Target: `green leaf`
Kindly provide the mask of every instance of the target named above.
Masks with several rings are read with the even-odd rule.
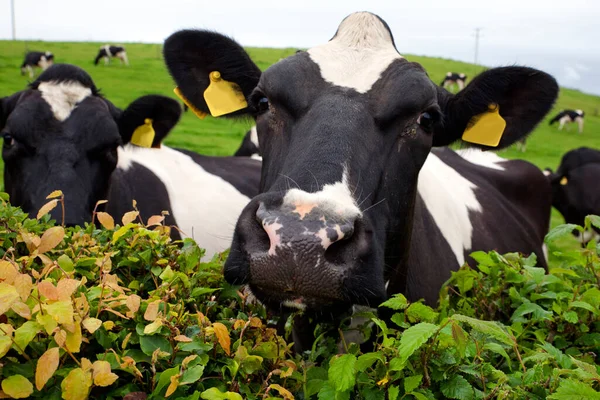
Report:
[[[27,321],[16,330],[14,334],[14,341],[17,346],[17,350],[21,353],[21,350],[25,350],[27,346],[33,339],[43,328],[43,326],[37,322],[33,321]]]
[[[600,216],[594,215],[589,215],[585,218],[588,219],[592,225],[599,229],[600,229]]]
[[[466,379],[460,375],[456,375],[449,380],[443,382],[440,386],[440,388],[445,397],[448,398],[463,400],[472,399],[474,396],[474,391],[472,387]]]
[[[162,394],[163,395],[165,394],[161,392],[171,383],[170,378],[180,373],[180,368],[181,367],[177,366],[172,368],[164,370],[160,375],[158,379],[158,382],[154,391],[153,390],[153,394],[157,396]]]
[[[405,312],[406,315],[410,321],[423,321],[433,323],[437,318],[439,314],[430,307],[421,303],[412,303]]]
[[[585,383],[571,379],[565,379],[560,382],[558,389],[554,393],[547,397],[547,399],[554,400],[574,400],[578,399],[595,400],[600,399],[600,393],[596,391],[591,387]]]
[[[526,320],[523,316],[528,314],[532,314],[532,318],[534,321],[545,320],[551,320],[553,313],[550,311],[544,310],[542,307],[535,303],[530,302],[526,302],[521,305],[516,309],[511,317],[511,321],[516,322],[525,322]]]
[[[343,354],[343,355],[332,358],[330,364],[328,372],[329,380],[333,385],[336,391],[340,392],[344,392],[354,387],[356,374],[355,371],[355,366],[358,358],[352,354]]]
[[[223,393],[217,387],[213,387],[201,393],[201,398],[207,400],[243,400],[242,396],[237,393],[228,391]]]
[[[577,313],[573,311],[563,312],[563,317],[566,321],[570,323],[575,324],[579,322],[579,319]]]
[[[381,352],[372,352],[370,353],[366,353],[358,357],[355,367],[357,371],[361,372],[365,371],[372,366],[378,360],[385,364],[385,358]]]
[[[574,230],[578,229],[581,233],[583,230],[583,228],[577,225],[573,224],[564,224],[558,226],[553,229],[546,235],[544,239],[545,243],[550,243],[567,236],[570,236]]]
[[[511,362],[511,360],[505,349],[499,344],[497,343],[489,342],[485,344],[483,348],[492,352],[500,355],[505,358],[508,365],[510,368]]]
[[[191,293],[191,297],[197,297],[205,294],[209,294],[214,292],[220,290],[219,288],[212,288],[200,287],[196,287],[198,288],[194,288]]]
[[[197,381],[202,377],[204,370],[204,366],[200,365],[198,365],[188,369],[184,372],[180,382],[181,385],[189,384],[193,383]]]
[[[403,310],[408,306],[408,302],[404,295],[400,294],[394,294],[393,296],[381,304],[380,306],[390,308],[394,310]]]
[[[335,389],[331,382],[326,382],[321,389],[318,394],[318,400],[350,400],[350,391],[340,392]]]
[[[451,327],[452,331],[452,336],[456,344],[457,350],[461,358],[465,356],[466,347],[467,343],[467,339],[465,331],[462,328],[456,321],[452,321]]]
[[[402,370],[404,367],[408,358],[426,342],[434,333],[438,329],[438,325],[422,322],[409,328],[402,333],[398,350],[398,360],[395,364],[394,370]],[[390,370],[392,370],[392,365],[390,365]]]
[[[420,375],[409,376],[411,377],[406,377],[404,380],[404,385],[405,393],[410,393],[412,392],[420,386],[423,376],[423,375],[418,374]]]
[[[73,271],[74,270],[74,266],[73,262],[70,257],[65,254],[62,254],[62,255],[58,257],[57,261],[59,265],[64,271],[69,272]]]
[[[592,305],[586,302],[582,301],[574,301],[569,304],[570,307],[574,307],[584,309],[591,312],[595,315],[598,315],[599,313],[598,309],[593,307]]]
[[[172,353],[172,349],[170,343],[166,338],[159,336],[140,336],[139,341],[140,339],[140,347],[143,352],[147,355],[151,356],[154,351],[158,348],[162,351],[166,352],[170,354]]]
[[[398,386],[395,386],[393,385],[389,387],[388,392],[388,399],[391,400],[397,400],[399,395],[400,390],[399,390]]]
[[[500,323],[489,321],[484,321],[458,314],[454,314],[451,318],[458,321],[467,323],[469,325],[474,329],[480,332],[491,336],[497,340],[505,344],[512,346],[514,337],[509,333],[504,330],[505,328]]]
[[[582,296],[582,300],[590,304],[594,307],[596,308],[600,308],[600,291],[597,287],[593,287],[584,292]]]

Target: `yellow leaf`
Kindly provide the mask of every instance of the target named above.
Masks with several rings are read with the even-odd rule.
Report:
[[[186,356],[182,362],[182,366],[183,368],[187,368],[187,366],[189,363],[190,362],[197,358],[198,356],[194,354],[195,355]]]
[[[66,331],[62,329],[55,333],[54,338],[55,342],[61,347],[64,347],[66,341],[66,337],[67,335]]]
[[[80,323],[75,323],[74,330],[73,332],[67,332],[65,344],[67,349],[72,353],[77,353],[80,351],[80,347],[82,342],[82,336],[81,327]]]
[[[295,370],[291,367],[288,367],[288,369],[282,372],[280,375],[281,378],[285,378],[291,376],[294,371]]]
[[[94,371],[94,376],[99,373],[110,373],[111,371],[111,367],[109,362],[107,361],[102,360],[98,360],[93,363],[92,367]]]
[[[80,368],[76,368],[71,370],[61,384],[62,392],[62,398],[65,400],[87,400],[92,384],[91,372],[85,372]]]
[[[0,335],[0,358],[4,357],[11,347],[13,342],[10,336]]]
[[[9,310],[14,302],[19,298],[19,294],[14,286],[4,283],[0,283],[0,315],[4,314],[5,312]]]
[[[115,324],[113,321],[104,321],[103,324],[104,328],[108,331],[112,330],[114,328]]]
[[[51,304],[46,305],[45,309],[49,315],[50,315],[60,324],[68,324],[73,323],[73,307],[71,301],[58,301]]]
[[[71,295],[72,295],[79,285],[81,283],[77,280],[73,279],[64,278],[59,281],[57,285],[58,299],[62,301],[66,301],[70,300]]]
[[[38,284],[38,291],[41,295],[46,297],[48,299],[53,301],[58,300],[59,296],[58,295],[58,291],[54,285],[49,281],[43,281],[39,283]]]
[[[18,299],[12,304],[11,309],[16,313],[22,317],[28,320],[31,318],[31,311],[28,305],[24,303],[20,300]]]
[[[174,375],[170,377],[170,382],[171,382],[166,391],[165,396],[168,397],[175,392],[179,384],[180,375]]]
[[[160,225],[165,218],[164,216],[160,215],[153,215],[155,216],[151,216],[148,220],[147,224],[148,228],[149,226]]]
[[[215,334],[221,346],[227,355],[230,355],[230,338],[229,333],[226,326],[218,322],[212,324]]]
[[[13,375],[3,380],[1,384],[2,390],[8,395],[15,399],[28,398],[33,392],[33,386],[28,379],[21,375]]]
[[[129,296],[128,296],[126,300],[126,304],[129,309],[134,313],[138,311],[140,307],[141,301],[141,300],[140,296],[133,294]]]
[[[280,395],[284,397],[285,400],[294,400],[294,398],[293,394],[283,387],[277,384],[270,384],[268,389],[273,389],[278,391]]]
[[[109,214],[105,212],[97,212],[96,216],[97,216],[98,220],[102,225],[105,229],[110,230],[114,229],[115,226],[113,217]]]
[[[104,387],[112,385],[119,377],[115,373],[109,372],[111,373],[103,373],[95,374],[94,377],[94,384],[98,386],[102,386]]]
[[[86,330],[93,334],[97,329],[99,329],[102,324],[102,321],[96,318],[86,318],[82,323]]]
[[[161,318],[157,319],[153,322],[147,325],[144,329],[144,334],[149,335],[157,332],[163,324],[163,322]]]
[[[253,327],[261,328],[262,326],[262,322],[259,318],[255,317],[251,317],[250,320],[250,326]]]
[[[122,350],[125,350],[129,340],[133,332],[129,332],[124,339],[121,346]]]
[[[96,207],[100,205],[108,203],[108,200],[100,200],[96,202]]]
[[[59,348],[55,347],[47,350],[39,359],[36,368],[35,379],[35,383],[37,390],[41,390],[57,369],[59,364]]]
[[[41,239],[36,235],[32,233],[26,232],[20,232],[21,237],[26,245],[30,253],[31,253],[40,245],[41,241]]]
[[[45,253],[47,251],[54,249],[63,239],[65,234],[63,226],[56,226],[50,228],[42,235],[40,244],[37,250],[39,254]]]
[[[126,225],[133,222],[137,217],[140,214],[136,211],[132,211],[125,213],[122,218],[122,221],[123,225]]]
[[[52,210],[57,206],[59,200],[55,199],[51,200],[42,206],[39,210],[37,214],[36,219],[39,219],[48,213]]]
[[[176,335],[174,339],[175,341],[187,343],[192,342],[192,339],[184,335]]]
[[[81,360],[81,367],[84,372],[88,372],[89,371],[93,368],[93,364],[90,361],[90,360],[84,357],[82,357]]]
[[[42,315],[41,313],[37,313],[36,318],[37,322],[43,326],[47,334],[50,335],[58,325],[55,319],[50,315],[46,314]]]
[[[147,308],[144,314],[144,319],[148,321],[153,321],[157,319],[159,308],[160,300],[156,300],[148,304]]]
[[[0,282],[3,282],[7,284],[14,284],[15,279],[19,273],[17,269],[13,264],[8,261],[0,260]]]
[[[13,284],[19,295],[22,301],[27,301],[33,287],[32,279],[30,275],[24,274],[20,274],[16,276]]]
[[[46,197],[46,199],[50,199],[57,198],[61,197],[63,194],[61,190],[55,190]]]

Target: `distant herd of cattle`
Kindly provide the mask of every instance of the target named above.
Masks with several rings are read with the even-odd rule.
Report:
[[[489,150],[505,148],[525,138],[553,107],[559,88],[553,77],[539,70],[516,66],[490,69],[473,78],[465,90],[452,94],[444,88],[453,83],[464,89],[467,76],[449,72],[441,86],[434,84],[420,65],[406,60],[397,52],[389,26],[375,14],[360,12],[344,18],[331,41],[285,58],[262,73],[238,43],[213,31],[181,30],[164,41],[164,60],[185,102],[197,112],[228,117],[250,116],[255,122],[233,157],[211,157],[162,145],[163,140],[177,123],[182,111],[179,102],[159,95],[142,96],[122,111],[100,94],[91,77],[81,67],[55,63],[52,53],[28,53],[22,67],[23,72],[37,66],[45,71],[24,90],[0,99],[0,127],[3,137],[4,183],[12,202],[34,216],[52,190],[61,189],[65,195],[66,225],[90,223],[95,202],[107,198],[106,211],[117,216],[129,210],[134,198],[144,219],[168,210],[166,224],[179,227],[172,230],[172,237],[191,236],[210,254],[232,248],[223,270],[227,282],[245,285],[257,299],[276,312],[306,311],[295,320],[294,334],[297,350],[311,345],[312,323],[327,317],[342,318],[355,305],[376,306],[393,293],[403,293],[411,300],[423,299],[434,305],[443,282],[477,250],[517,251],[538,256],[538,265],[547,267],[543,238],[549,229],[552,204],[571,223],[582,224],[586,215],[600,212],[600,193],[593,184],[600,175],[600,152],[585,147],[566,153],[557,171],[543,171],[523,160],[504,160]],[[454,151],[446,146],[462,139],[475,119],[491,114],[504,121],[496,142],[469,140],[470,149]],[[124,47],[102,46],[94,62],[115,57],[128,63]],[[550,122],[576,122],[582,131],[584,112],[564,110]],[[218,113],[209,87],[219,82],[235,89],[229,96],[221,91]],[[61,221],[62,215],[53,211],[52,217]]]

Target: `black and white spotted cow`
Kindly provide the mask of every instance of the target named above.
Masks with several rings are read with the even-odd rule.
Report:
[[[550,120],[549,124],[551,125],[559,121],[559,130],[562,130],[566,123],[578,123],[578,132],[583,134],[584,118],[584,112],[581,110],[563,110]]]
[[[93,208],[99,199],[108,199],[107,212],[118,218],[131,209],[135,198],[141,215],[144,220],[165,210],[169,212],[165,223],[178,226],[183,235],[193,237],[209,254],[229,248],[236,219],[243,208],[258,191],[260,175],[260,162],[240,157],[211,157],[160,145],[181,115],[180,103],[164,96],[151,95],[140,97],[122,111],[101,95],[88,74],[77,66],[57,64],[47,70],[26,89],[0,100],[0,129],[4,141],[2,155],[5,165],[4,174],[5,190],[11,195],[11,202],[34,216],[46,201],[45,197],[54,190],[61,189],[65,196],[65,222],[69,225],[79,225],[91,221]],[[138,127],[147,122],[153,127],[155,134],[151,147],[138,147],[130,142]],[[63,216],[54,209],[52,216],[59,222]],[[179,231],[172,229],[173,237],[180,237]]]
[[[550,169],[546,169],[545,173],[552,185],[552,193],[553,205],[561,214],[566,222],[583,226],[586,215],[600,215],[600,188],[597,184],[600,180],[600,151],[592,148],[582,147],[570,151],[564,154],[558,168],[555,173]],[[582,239],[586,243],[594,237],[598,238],[597,233],[585,232]],[[578,230],[573,233],[579,236]]]
[[[353,305],[376,306],[393,293],[403,293],[411,300],[423,298],[434,305],[443,282],[476,250],[516,251],[537,254],[539,265],[546,266],[542,242],[549,225],[551,204],[550,185],[541,171],[526,161],[505,161],[488,152],[474,151],[461,155],[443,147],[460,140],[470,120],[495,104],[506,123],[498,148],[504,148],[532,131],[553,105],[559,89],[555,79],[544,72],[524,67],[491,68],[472,80],[465,89],[454,95],[434,84],[420,64],[408,61],[398,53],[388,25],[377,16],[363,11],[344,18],[331,41],[282,60],[262,73],[241,46],[231,39],[211,31],[185,30],[174,33],[164,43],[165,62],[186,98],[200,110],[209,111],[202,94],[209,84],[210,72],[219,71],[223,79],[237,84],[248,100],[248,107],[231,115],[246,114],[255,117],[263,164],[260,193],[245,207],[236,225],[231,252],[223,270],[228,283],[247,284],[256,297],[273,310],[304,309],[304,323],[311,317],[340,316]],[[299,349],[311,344],[299,336],[295,337]]]
[[[36,67],[45,70],[53,64],[54,60],[54,56],[50,51],[42,52],[33,51],[27,53],[23,62],[21,66],[21,74],[24,75],[27,71],[32,79],[34,75],[34,68]]]
[[[457,85],[459,90],[463,90],[466,84],[467,76],[463,73],[447,72],[446,76],[440,85],[441,86],[446,89],[453,85]]]
[[[254,126],[248,131],[247,131],[240,146],[234,154],[234,156],[241,157],[251,157],[257,159],[261,159],[261,155],[259,146],[258,137],[256,126]]]
[[[128,65],[128,59],[126,51],[124,47],[120,46],[113,46],[108,44],[100,47],[99,51],[94,61],[94,64],[97,65],[101,59],[105,59],[104,60],[105,65],[109,64],[111,58],[118,58],[122,64]]]

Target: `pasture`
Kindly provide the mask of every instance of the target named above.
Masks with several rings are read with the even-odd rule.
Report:
[[[99,47],[104,43],[13,41],[0,41],[0,96],[6,96],[23,89],[29,81],[29,76],[20,76],[19,67],[27,50],[50,51],[55,54],[55,62],[75,64],[85,69],[92,77],[102,93],[118,107],[124,107],[139,96],[155,93],[177,98],[173,92],[174,84],[163,62],[160,44],[124,43],[131,63],[127,68],[114,58],[108,66],[102,64],[94,66],[93,62]],[[515,146],[499,153],[506,158],[523,158],[542,168],[556,169],[563,154],[569,150],[582,146],[600,148],[600,97],[586,94],[576,90],[561,88],[558,100],[553,110],[529,137],[525,153],[518,151]],[[253,123],[248,120],[215,119],[210,116],[201,121],[191,112],[187,112],[165,141],[166,145],[192,150],[208,155],[231,155],[240,144],[244,134]],[[465,72],[470,79],[483,69],[472,64],[445,59],[403,54],[407,59],[421,63],[425,68],[434,82],[439,83],[448,71]],[[563,108],[582,109],[586,112],[584,134],[576,134],[576,126],[569,126],[567,131],[557,131],[557,123],[550,127],[547,122]],[[264,70],[281,58],[294,54],[295,48],[276,49],[272,48],[247,48],[248,52],[260,68]],[[557,211],[553,210],[552,227],[564,222]],[[561,245],[574,246],[575,241],[568,238],[561,241]]]

